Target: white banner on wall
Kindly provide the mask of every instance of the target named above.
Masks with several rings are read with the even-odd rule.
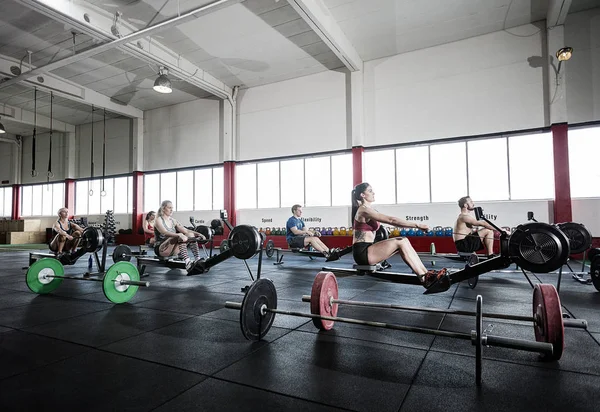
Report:
[[[373,204],[373,207],[383,214],[394,216],[413,222],[423,223],[432,228],[436,226],[453,227],[460,210],[457,203],[427,203],[425,204],[382,205]],[[513,202],[482,202],[475,205],[483,207],[485,217],[500,227],[505,226],[514,227],[527,221],[527,212],[532,211],[539,222],[550,222],[552,202],[545,200],[543,201]],[[348,227],[350,221],[351,207],[326,207],[312,208],[304,207],[303,212],[303,218],[307,227]],[[238,210],[238,223],[251,225],[261,228],[285,227],[287,220],[292,214],[290,208],[278,209]]]
[[[201,225],[210,226],[211,220],[220,218],[220,210],[212,210],[210,211],[179,211],[173,212],[173,217],[184,226],[191,226],[190,218],[193,218],[195,225]]]
[[[584,225],[589,230],[593,237],[600,237],[600,218],[598,217],[600,213],[600,199],[572,199],[572,216],[573,222],[580,223]]]
[[[237,224],[245,224],[265,229],[268,228],[285,228],[287,221],[292,215],[291,208],[274,208],[270,209],[247,209],[238,211],[237,220]],[[322,228],[335,227],[347,227],[349,222],[349,217],[350,211],[348,207],[303,207],[302,219],[304,220],[306,227],[318,227]]]

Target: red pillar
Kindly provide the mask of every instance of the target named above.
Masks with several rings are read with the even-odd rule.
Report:
[[[235,227],[236,217],[235,189],[235,162],[231,161],[225,161],[224,164],[224,207],[228,214],[230,223]]]
[[[365,147],[357,146],[352,148],[353,170],[353,187],[363,182],[363,169],[362,164],[364,148]]]
[[[11,219],[16,220],[20,219],[20,215],[21,193],[21,185],[17,184],[13,184],[15,185],[12,185],[12,206]]]
[[[65,207],[69,210],[71,219],[75,213],[75,180],[67,178],[65,181],[65,198],[64,203]]]
[[[143,181],[144,176],[143,172],[137,171],[133,171],[132,204],[132,230],[133,234],[138,234],[142,228],[144,211],[143,210]]]
[[[554,173],[555,187],[554,214],[554,222],[556,223],[572,221],[572,212],[570,188],[569,163],[568,146],[568,124],[554,124],[551,128],[553,139]]]

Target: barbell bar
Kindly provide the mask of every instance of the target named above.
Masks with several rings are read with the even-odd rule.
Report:
[[[49,275],[41,275],[41,279],[50,279],[54,278],[61,279],[67,279],[87,281],[103,282],[103,279],[98,278],[69,276]],[[135,281],[119,279],[114,279],[112,281],[121,285],[149,287],[150,283],[146,281]]]
[[[377,308],[413,311],[432,313],[437,313],[458,315],[471,316],[476,316],[476,312],[462,310],[444,309],[429,308],[377,303],[346,300],[329,297],[329,305],[338,304],[353,306],[370,307]],[[495,313],[484,313],[481,315],[485,318],[494,318],[498,319],[522,321],[526,322],[537,321],[535,317],[514,315]],[[580,319],[567,319],[563,319],[564,326],[567,327],[583,329],[587,329],[588,325],[586,320]],[[311,295],[302,295],[302,302],[311,302]]]

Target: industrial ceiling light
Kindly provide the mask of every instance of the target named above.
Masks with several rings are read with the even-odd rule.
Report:
[[[167,78],[168,73],[168,69],[164,67],[159,67],[159,77],[155,80],[153,88],[156,91],[160,93],[172,93],[171,81]]]
[[[571,47],[563,47],[556,52],[556,56],[559,61],[565,61],[569,60],[572,56],[573,48]]]
[[[560,73],[561,66],[563,61],[565,61],[569,60],[572,56],[573,48],[571,47],[564,47],[560,49],[556,52],[556,56],[559,62],[558,69],[557,67],[557,72]]]
[[[6,132],[6,130],[3,124],[1,122],[0,125],[0,134],[5,134]]]

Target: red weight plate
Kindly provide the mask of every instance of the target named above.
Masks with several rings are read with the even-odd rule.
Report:
[[[552,344],[554,349],[553,355],[549,358],[552,360],[557,360],[561,358],[564,347],[564,327],[560,299],[555,287],[549,284],[537,284],[534,289],[533,302],[533,315],[535,320],[534,329],[537,342],[547,342]]]
[[[313,283],[311,294],[311,313],[322,316],[328,316],[335,317],[337,314],[338,304],[330,305],[331,298],[336,299],[338,298],[338,287],[336,278],[334,274],[330,272],[322,272],[324,271],[318,273]],[[333,329],[334,321],[313,318],[313,322],[316,327],[321,330],[328,330]]]

